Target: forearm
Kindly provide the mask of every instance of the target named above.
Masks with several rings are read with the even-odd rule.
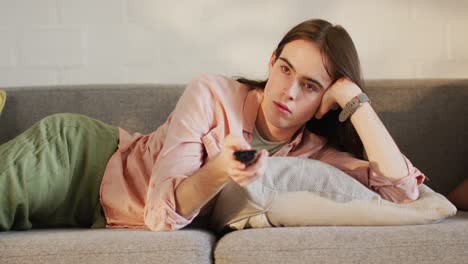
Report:
[[[385,176],[392,181],[400,179],[406,176],[407,170],[405,162],[398,147],[389,133],[369,103],[363,103],[356,111],[350,118],[350,119],[360,138],[364,146],[369,161],[373,169],[378,173]],[[353,97],[362,92],[359,90],[354,90],[347,96],[342,98],[342,99],[339,103],[342,108]]]
[[[372,164],[374,170],[378,173],[388,178],[393,181],[407,176],[407,170],[405,162],[398,147],[389,133],[369,103],[364,103],[351,117],[351,121],[362,141],[368,157],[369,162]]]
[[[185,218],[190,218],[195,212],[203,207],[207,203],[228,183],[229,179],[228,177],[222,177],[214,172],[211,168],[209,162],[191,176],[183,180],[178,186],[175,191],[176,208],[176,212]]]

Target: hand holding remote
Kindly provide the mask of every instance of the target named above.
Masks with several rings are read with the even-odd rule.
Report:
[[[250,164],[254,163],[257,156],[257,150],[238,150],[234,152],[234,157],[235,155],[236,160],[240,161],[246,165],[247,166],[252,165]]]
[[[232,180],[241,186],[245,186],[262,176],[266,169],[268,155],[268,151],[264,150],[261,151],[251,150],[249,145],[242,136],[237,136],[227,135],[224,142],[223,148],[219,154],[208,162],[205,166],[211,173],[209,174],[216,175],[222,182]]]

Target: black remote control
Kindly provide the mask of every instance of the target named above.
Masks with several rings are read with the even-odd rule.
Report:
[[[237,160],[240,161],[245,164],[248,165],[253,161],[257,155],[257,150],[239,150],[234,152],[234,155]]]

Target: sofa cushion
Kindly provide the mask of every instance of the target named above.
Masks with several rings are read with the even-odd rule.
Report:
[[[355,226],[303,227],[293,227],[248,229],[231,232],[223,237],[217,244],[214,255],[215,263],[307,263],[385,263],[393,264],[416,263],[466,263],[468,259],[468,212],[458,212],[457,215],[446,219],[440,223],[425,225],[397,226],[373,226],[359,227]]]
[[[2,232],[0,236],[0,263],[88,263],[172,263],[211,263],[212,251],[216,238],[208,232],[201,230],[180,230],[176,232],[154,232],[143,230],[121,229],[48,229],[42,230]]]
[[[159,127],[167,118],[174,108],[177,101],[184,89],[184,85],[149,85],[143,84],[137,85],[86,85],[43,87],[18,87],[5,89],[8,95],[8,102],[0,119],[0,123],[7,125],[6,129],[0,130],[0,144],[13,138],[46,116],[57,113],[77,113],[86,115],[112,125],[121,127],[130,132],[150,133]]]
[[[431,223],[455,214],[457,209],[443,196],[433,191],[424,184],[419,186],[420,198],[414,202],[403,204],[394,203],[383,199],[376,193],[366,187],[358,181],[337,168],[321,161],[303,158],[287,157],[271,157],[264,175],[258,180],[246,186],[242,187],[231,181],[220,193],[213,211],[212,222],[215,229],[219,231],[226,229],[242,229],[247,227],[338,225],[401,225]]]

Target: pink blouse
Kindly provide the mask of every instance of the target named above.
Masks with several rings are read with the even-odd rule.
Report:
[[[252,141],[256,117],[263,94],[261,90],[249,90],[247,86],[227,77],[220,75],[204,74],[190,81],[175,108],[166,121],[155,131],[147,135],[136,133],[132,135],[120,128],[118,149],[108,162],[100,188],[100,196],[107,222],[107,227],[122,227],[145,228],[156,231],[180,229],[189,224],[201,211],[197,212],[188,220],[177,213],[174,193],[179,183],[184,179],[190,176],[221,151],[225,136],[229,134],[243,135],[247,142]],[[290,156],[317,159],[337,167],[380,195],[385,199],[399,203],[413,201],[419,197],[418,187],[426,177],[402,154],[407,166],[407,175],[403,178],[393,182],[373,170],[368,161],[355,158],[349,153],[339,151],[330,147],[325,147],[326,139],[302,128],[292,141],[281,148],[273,156]]]

